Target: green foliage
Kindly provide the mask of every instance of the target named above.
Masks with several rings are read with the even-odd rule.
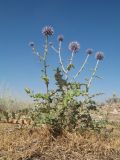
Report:
[[[49,83],[49,79],[47,75],[43,76],[42,77],[42,78],[47,86]]]
[[[57,91],[60,92],[62,92],[64,95],[64,91],[63,87],[67,87],[67,81],[63,79],[63,75],[62,75],[60,70],[58,67],[54,76],[56,81],[56,84],[58,87]]]
[[[98,121],[94,120],[93,123],[93,127],[94,131],[99,132],[97,133],[101,133],[102,130],[107,128],[106,127],[106,126],[108,122],[105,120],[100,120]]]
[[[69,64],[65,67],[64,67],[61,56],[61,45],[62,41],[61,39],[57,40],[59,41],[59,47],[60,48],[56,49],[51,42],[51,46],[54,51],[58,54],[59,58],[60,67],[55,70],[54,78],[55,78],[57,88],[53,90],[50,90],[49,87],[50,79],[47,73],[47,69],[48,65],[47,66],[48,46],[48,37],[53,34],[53,29],[50,27],[45,27],[44,33],[45,39],[44,50],[44,54],[42,57],[39,53],[39,58],[44,57],[41,62],[41,58],[40,61],[43,66],[41,79],[44,81],[46,88],[47,92],[45,93],[35,93],[28,88],[25,88],[26,93],[34,100],[35,104],[34,108],[31,110],[29,114],[30,114],[32,119],[35,123],[36,124],[46,124],[50,126],[50,131],[55,137],[61,134],[62,133],[62,129],[66,129],[70,131],[72,131],[77,130],[77,131],[96,128],[97,125],[95,126],[91,117],[90,112],[91,110],[95,110],[96,108],[96,103],[91,99],[94,97],[100,94],[95,94],[91,96],[89,94],[89,89],[92,81],[95,77],[99,78],[96,75],[96,71],[98,67],[99,61],[103,58],[99,52],[99,54],[96,65],[90,78],[91,79],[88,79],[86,83],[82,83],[74,81],[69,81],[68,76],[68,71],[69,73],[73,67],[74,69],[74,65],[72,64],[74,53],[78,52],[80,48],[79,46],[80,46],[78,42],[72,42],[69,44],[69,48],[72,53],[71,56]],[[88,54],[83,64],[77,73],[73,78],[72,80],[76,80],[75,79],[80,73],[84,68],[84,67],[87,62],[89,56]],[[32,44],[32,46],[33,52],[37,54],[36,50]]]
[[[67,70],[70,71],[72,69],[70,68],[75,68],[73,64],[69,64],[67,67]]]
[[[96,103],[88,95],[86,84],[82,84],[74,82],[75,83],[68,83],[66,79],[65,81],[62,77],[61,71],[58,67],[55,73],[55,77],[57,88],[55,91],[50,91],[47,93],[38,93],[36,94],[28,88],[25,89],[26,93],[31,97],[32,97],[35,102],[35,107],[30,113],[32,119],[35,123],[36,124],[46,124],[51,126],[50,128],[50,132],[56,137],[57,135],[62,134],[62,129],[66,129],[69,131],[74,131],[74,130],[78,131],[82,131],[88,129],[95,129],[96,131],[97,126],[94,127],[94,125],[90,114],[90,110],[95,110],[96,108]],[[83,101],[78,99],[81,97],[86,97]],[[83,91],[83,87],[84,85],[84,89]]]
[[[8,121],[9,119],[9,113],[7,111],[3,111],[3,114],[6,120]]]

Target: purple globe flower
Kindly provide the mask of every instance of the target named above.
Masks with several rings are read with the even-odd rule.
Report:
[[[100,51],[96,53],[96,59],[99,60],[103,60],[104,56],[103,52],[100,52]]]
[[[32,47],[36,46],[35,45],[34,42],[29,42],[29,46]]]
[[[93,53],[93,49],[90,48],[86,50],[86,53],[90,55]]]
[[[64,40],[64,36],[62,35],[58,35],[58,39],[57,37],[58,41],[62,41],[61,42]]]
[[[54,34],[54,30],[53,27],[49,26],[45,26],[44,28],[43,26],[42,33],[42,34],[46,36],[50,36]]]
[[[80,48],[80,44],[76,41],[77,42],[70,42],[68,47],[70,51],[74,52],[74,53],[78,52]]]

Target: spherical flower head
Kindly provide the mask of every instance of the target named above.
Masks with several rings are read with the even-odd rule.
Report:
[[[99,60],[103,60],[104,56],[103,52],[97,52],[96,55],[96,59]]]
[[[70,51],[74,52],[74,53],[78,52],[80,48],[80,44],[76,41],[77,42],[70,42],[68,47]]]
[[[42,34],[46,36],[50,36],[54,34],[54,30],[52,26],[45,26],[44,28],[43,26],[42,33]]]
[[[29,46],[32,47],[36,46],[35,45],[34,42],[29,42]]]
[[[86,52],[89,56],[90,55],[93,53],[93,49],[90,48],[86,50]]]
[[[61,40],[61,43],[64,39],[64,36],[62,35],[58,35],[58,38],[57,38],[60,43]]]

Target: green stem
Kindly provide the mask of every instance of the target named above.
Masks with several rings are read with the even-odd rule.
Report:
[[[89,56],[89,54],[88,54],[84,62],[81,67],[77,73],[77,74],[73,77],[74,81],[81,72],[84,68],[86,63],[87,63]]]
[[[59,47],[58,52],[60,64],[62,69],[65,74],[66,74],[66,71],[63,64],[61,56],[61,40],[59,43]]]
[[[92,74],[90,79],[89,79],[88,83],[87,87],[88,85],[88,89],[89,89],[93,79],[94,79],[96,72],[98,68],[99,60],[97,60],[95,67]]]
[[[69,63],[70,66],[72,63],[73,58],[74,54],[74,52],[72,52],[71,57]]]
[[[46,57],[48,53],[48,36],[45,36],[45,44],[44,57],[44,76],[47,77],[48,77],[47,74],[47,66]],[[46,86],[47,94],[48,92],[48,86],[49,82],[45,81],[47,82],[45,82]]]
[[[40,54],[36,49],[37,48],[33,47],[32,50],[34,54],[40,58],[40,60],[43,58]]]
[[[72,65],[73,58],[74,56],[74,52],[72,52],[71,57],[69,61],[69,62],[68,66]],[[66,74],[66,78],[65,78],[67,81],[68,77],[68,72],[69,70],[67,68]]]

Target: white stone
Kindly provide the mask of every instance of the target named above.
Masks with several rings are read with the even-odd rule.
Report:
[[[115,109],[111,112],[110,113],[114,114],[118,114],[118,113],[117,109]]]

